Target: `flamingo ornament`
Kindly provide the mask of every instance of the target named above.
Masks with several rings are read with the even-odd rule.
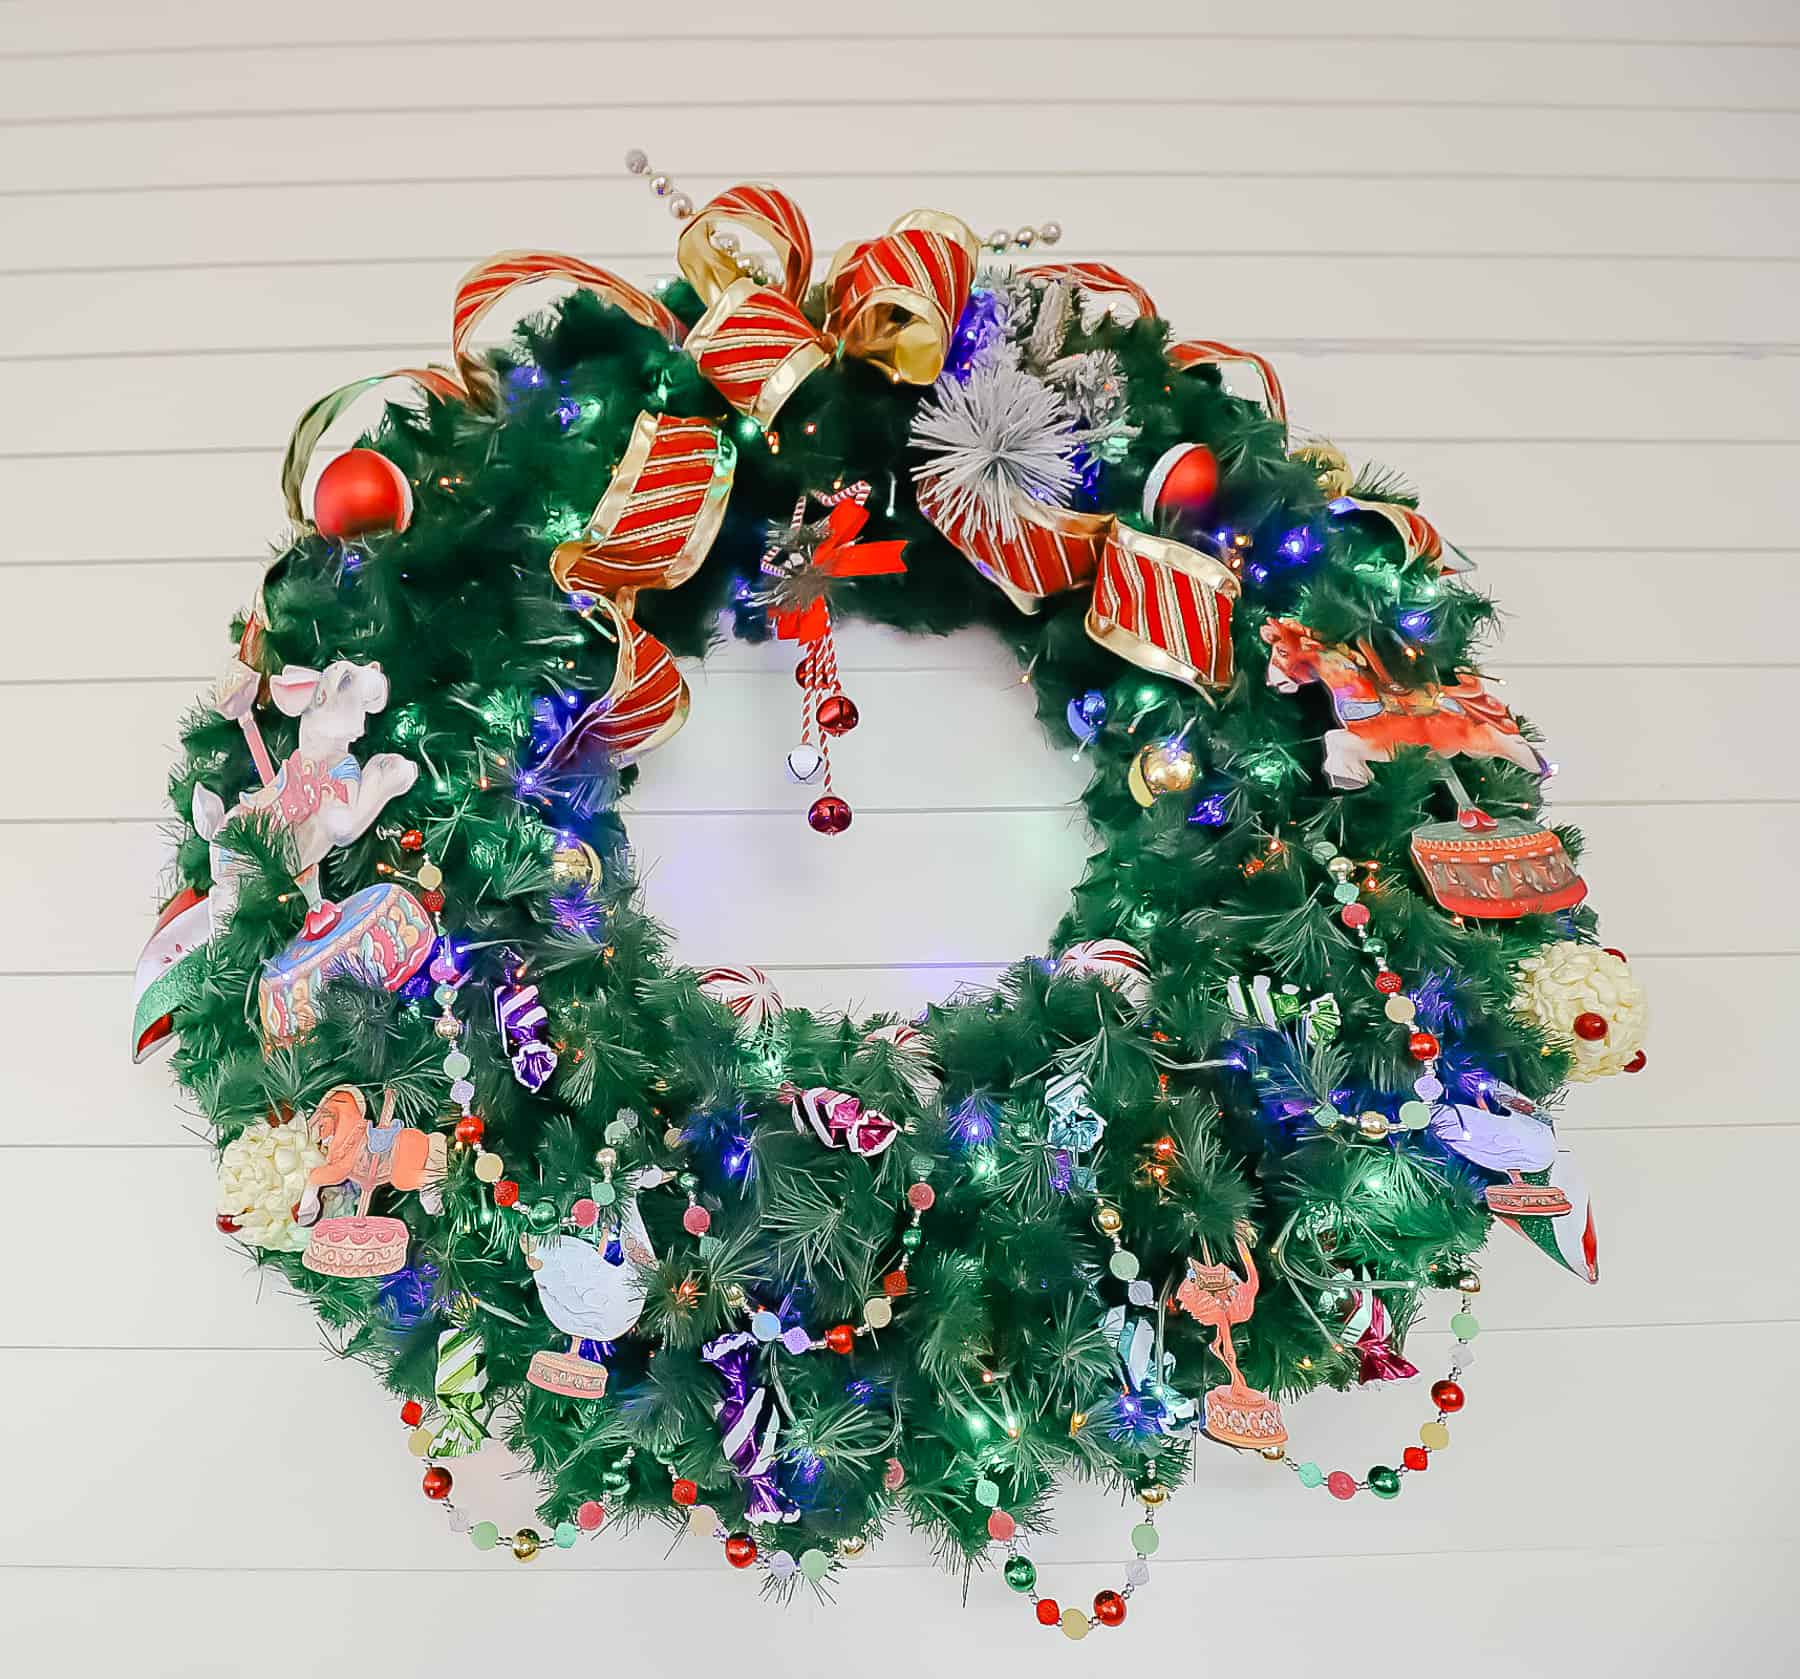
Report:
[[[1212,1438],[1236,1447],[1261,1449],[1284,1444],[1288,1436],[1277,1403],[1267,1394],[1248,1385],[1241,1374],[1231,1328],[1249,1321],[1259,1289],[1259,1276],[1250,1251],[1250,1228],[1242,1223],[1237,1228],[1237,1248],[1244,1274],[1241,1278],[1223,1263],[1214,1263],[1209,1250],[1203,1248],[1204,1262],[1188,1261],[1188,1276],[1175,1292],[1177,1306],[1216,1331],[1215,1349],[1228,1370],[1230,1381],[1206,1393],[1202,1427]]]

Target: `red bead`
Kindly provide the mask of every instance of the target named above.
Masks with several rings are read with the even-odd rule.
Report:
[[[496,1205],[503,1208],[511,1207],[519,1201],[520,1187],[517,1181],[503,1178],[494,1185],[493,1198]]]
[[[1146,480],[1142,506],[1145,517],[1154,522],[1158,515],[1205,516],[1216,497],[1219,477],[1218,462],[1212,451],[1202,444],[1184,442],[1168,450],[1156,462]]]
[[[436,1501],[442,1501],[449,1497],[452,1487],[452,1478],[449,1472],[441,1467],[434,1466],[426,1470],[422,1479],[422,1490],[427,1498]]]
[[[1371,912],[1364,903],[1354,902],[1343,906],[1340,911],[1340,918],[1343,924],[1353,929],[1368,924],[1371,918]]]
[[[675,1504],[685,1507],[691,1507],[698,1501],[699,1491],[697,1484],[691,1479],[681,1478],[674,1481],[671,1488],[671,1498]]]
[[[459,1120],[454,1129],[454,1137],[457,1142],[469,1146],[473,1146],[481,1141],[485,1132],[485,1123],[479,1116],[469,1115]]]
[[[1120,1625],[1126,1617],[1126,1603],[1121,1594],[1112,1590],[1104,1590],[1096,1594],[1094,1601],[1094,1614],[1103,1625],[1111,1627]]]
[[[848,1324],[837,1324],[828,1329],[824,1337],[827,1348],[835,1354],[846,1355],[852,1351],[854,1344],[854,1328]]]
[[[400,847],[407,852],[417,852],[423,849],[424,843],[424,837],[421,831],[415,828],[409,828],[402,833],[399,840]]]
[[[1410,1035],[1408,1042],[1409,1053],[1416,1059],[1423,1062],[1434,1059],[1439,1055],[1441,1048],[1440,1042],[1434,1034],[1424,1031],[1416,1031]]]
[[[816,715],[820,728],[830,735],[840,736],[855,728],[860,720],[858,708],[847,696],[840,693],[827,696],[819,702]]]
[[[1333,1497],[1346,1501],[1353,1497],[1357,1489],[1354,1478],[1346,1472],[1334,1471],[1327,1477],[1326,1486]]]
[[[444,908],[446,900],[441,890],[429,889],[420,893],[420,901],[426,910],[433,915],[440,913]]]
[[[883,1288],[886,1295],[891,1298],[897,1298],[905,1295],[909,1289],[905,1270],[897,1269],[886,1274],[883,1278]]]
[[[1412,1445],[1405,1448],[1403,1452],[1403,1464],[1409,1471],[1422,1472],[1428,1468],[1429,1454],[1424,1446]]]
[[[935,1203],[936,1195],[935,1191],[929,1183],[915,1181],[907,1190],[907,1203],[910,1208],[921,1213],[930,1210]]]
[[[347,539],[384,531],[405,531],[414,511],[411,484],[394,464],[373,449],[352,449],[327,465],[318,481],[313,495],[313,522],[321,534],[329,538]]]
[[[1061,1607],[1055,1599],[1042,1596],[1035,1605],[1035,1613],[1038,1623],[1047,1626],[1057,1626],[1061,1619]]]
[[[240,1228],[239,1221],[230,1214],[220,1213],[215,1218],[216,1229],[221,1233],[229,1235],[237,1232]]]
[[[1466,1404],[1466,1396],[1460,1385],[1447,1379],[1439,1381],[1432,1386],[1430,1393],[1433,1404],[1441,1411],[1447,1413],[1459,1412]]]
[[[1573,1022],[1573,1030],[1576,1036],[1586,1041],[1595,1042],[1604,1039],[1608,1034],[1610,1028],[1607,1019],[1601,1014],[1591,1011],[1584,1011],[1576,1016]]]
[[[1381,993],[1390,995],[1397,994],[1402,988],[1403,982],[1401,976],[1396,972],[1384,969],[1377,973],[1375,980],[1376,989]]]
[[[575,1519],[578,1527],[587,1532],[597,1531],[603,1524],[605,1517],[604,1505],[595,1500],[586,1500],[577,1508]]]
[[[725,1558],[730,1565],[738,1569],[748,1568],[755,1562],[757,1555],[757,1545],[749,1534],[740,1532],[729,1535],[724,1544]]]
[[[1642,1071],[1647,1064],[1647,1055],[1641,1050],[1634,1054],[1632,1058],[1624,1064],[1623,1071],[1630,1073],[1636,1073]]]
[[[400,1409],[400,1419],[404,1425],[410,1428],[416,1427],[422,1422],[424,1413],[422,1405],[417,1400],[407,1400]]]
[[[815,801],[809,810],[808,819],[809,825],[817,832],[829,835],[840,834],[852,824],[852,813],[848,804],[842,799],[828,793]]]
[[[1015,1536],[1017,1524],[1015,1518],[1007,1511],[998,1508],[991,1510],[987,1522],[987,1530],[990,1538],[1001,1543],[1007,1543]]]

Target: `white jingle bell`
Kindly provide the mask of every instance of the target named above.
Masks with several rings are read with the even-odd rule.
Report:
[[[786,768],[789,778],[796,783],[804,785],[813,783],[820,777],[824,766],[823,754],[818,747],[808,742],[802,742],[789,751],[786,757]]]

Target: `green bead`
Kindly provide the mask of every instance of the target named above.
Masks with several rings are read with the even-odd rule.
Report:
[[[908,1227],[901,1234],[901,1246],[908,1251],[915,1251],[921,1246],[923,1239],[923,1231],[917,1227]]]
[[[910,1169],[913,1179],[923,1181],[929,1178],[937,1163],[930,1155],[917,1154],[910,1160]]]
[[[1480,1333],[1480,1324],[1472,1314],[1465,1311],[1460,1311],[1453,1315],[1450,1321],[1450,1329],[1461,1341],[1473,1341]]]
[[[573,1523],[566,1521],[558,1524],[554,1532],[554,1542],[558,1548],[569,1549],[575,1545],[579,1536],[579,1531]]]
[[[1015,1555],[1009,1558],[1004,1567],[1003,1574],[1007,1585],[1016,1592],[1023,1593],[1030,1591],[1035,1585],[1038,1574],[1034,1564],[1027,1556]]]
[[[974,1489],[975,1500],[989,1509],[997,1506],[1000,1498],[1000,1488],[993,1480],[984,1477],[977,1482]]]
[[[1333,899],[1340,904],[1347,904],[1355,902],[1360,896],[1360,888],[1352,882],[1346,881],[1337,884],[1333,889]]]
[[[1385,940],[1373,936],[1362,940],[1362,948],[1369,956],[1378,958],[1386,956],[1388,947]]]
[[[1367,1478],[1370,1490],[1382,1499],[1391,1499],[1397,1496],[1400,1490],[1400,1477],[1397,1471],[1388,1466],[1378,1465],[1368,1471]]]
[[[700,1187],[700,1180],[697,1174],[691,1171],[684,1171],[678,1175],[677,1184],[680,1189],[685,1192],[694,1192]]]
[[[607,1124],[604,1130],[604,1139],[609,1144],[616,1145],[629,1138],[636,1127],[635,1121],[628,1123],[618,1118]]]
[[[1140,1555],[1147,1556],[1155,1554],[1160,1543],[1160,1535],[1154,1525],[1149,1523],[1141,1523],[1134,1526],[1130,1534],[1130,1542],[1135,1552]]]
[[[1307,1488],[1316,1488],[1323,1484],[1325,1478],[1323,1472],[1315,1462],[1309,1460],[1298,1465],[1296,1473],[1300,1485]]]
[[[1398,1113],[1399,1122],[1406,1130],[1423,1130],[1429,1123],[1431,1116],[1431,1108],[1423,1102],[1410,1100],[1401,1104]]]
[[[824,1579],[831,1567],[831,1560],[825,1552],[815,1548],[804,1551],[799,1560],[800,1570],[807,1580],[816,1584]]]
[[[499,1532],[497,1525],[489,1521],[483,1521],[475,1524],[470,1532],[471,1541],[478,1550],[485,1551],[492,1550],[498,1544]]]
[[[444,1071],[448,1077],[454,1080],[466,1077],[471,1069],[472,1064],[468,1056],[460,1050],[454,1050],[447,1054],[442,1064]]]
[[[1329,840],[1321,839],[1311,843],[1308,849],[1313,857],[1320,862],[1326,862],[1337,855],[1337,846]]]
[[[599,1206],[610,1206],[617,1200],[618,1192],[616,1186],[609,1182],[603,1181],[592,1186],[591,1197]]]
[[[1320,1128],[1329,1130],[1341,1123],[1342,1115],[1329,1104],[1321,1104],[1312,1111],[1312,1119]]]
[[[1129,1281],[1136,1278],[1139,1272],[1140,1264],[1136,1255],[1128,1250],[1121,1249],[1114,1252],[1109,1261],[1109,1269],[1114,1277],[1122,1280]]]
[[[698,1251],[702,1260],[710,1262],[721,1252],[722,1246],[720,1239],[709,1234],[700,1238],[698,1245]]]
[[[544,1201],[532,1205],[527,1216],[531,1227],[538,1231],[548,1231],[561,1223],[561,1212],[552,1202]]]

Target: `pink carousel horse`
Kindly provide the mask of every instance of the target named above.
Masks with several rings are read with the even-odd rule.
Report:
[[[386,1090],[379,1119],[370,1126],[361,1090],[341,1085],[328,1092],[313,1115],[310,1129],[327,1150],[327,1159],[309,1175],[315,1189],[350,1182],[360,1189],[356,1211],[352,1215],[318,1220],[302,1262],[310,1269],[331,1276],[388,1276],[404,1266],[409,1237],[407,1226],[398,1218],[370,1216],[373,1191],[383,1183],[396,1189],[429,1191],[445,1175],[446,1135],[401,1125],[393,1121],[394,1092]]]
[[[1503,758],[1539,776],[1546,768],[1505,705],[1490,695],[1474,673],[1461,672],[1453,684],[1410,688],[1395,682],[1367,641],[1354,648],[1321,642],[1304,626],[1292,619],[1271,619],[1260,632],[1270,649],[1268,682],[1288,694],[1311,682],[1323,682],[1330,692],[1339,727],[1324,734],[1325,772],[1335,787],[1358,788],[1369,784],[1371,761],[1390,761],[1399,746],[1422,746],[1445,758],[1459,754]]]

